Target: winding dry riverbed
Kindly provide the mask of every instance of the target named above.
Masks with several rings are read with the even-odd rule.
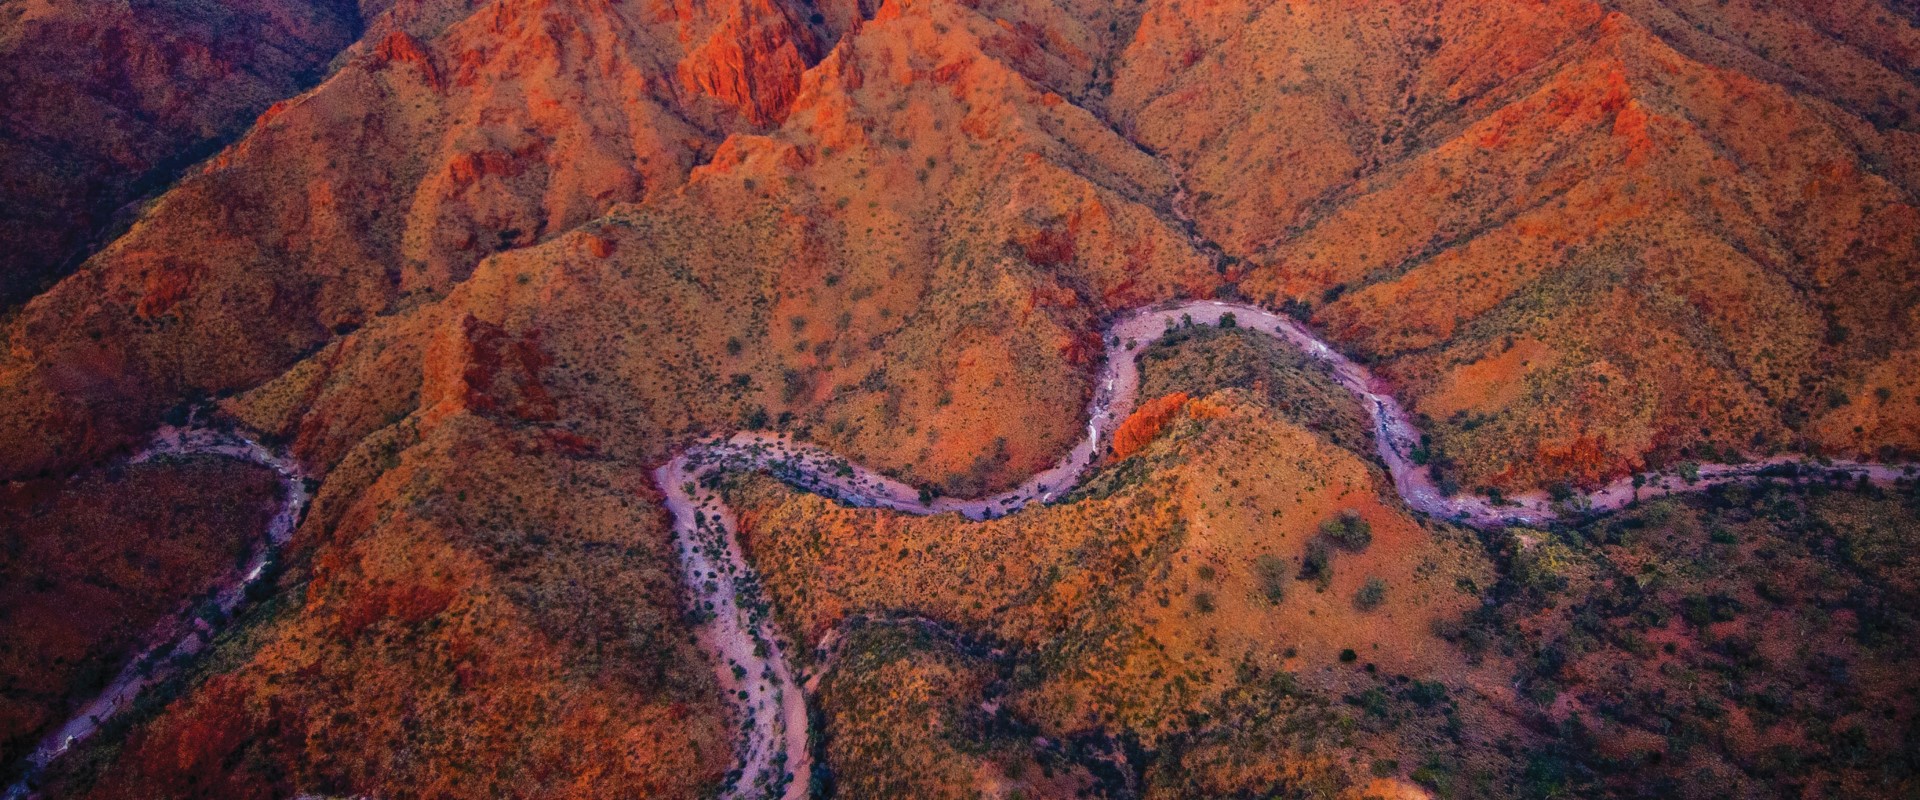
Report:
[[[206,601],[161,622],[148,637],[146,647],[115,676],[105,689],[66,723],[46,736],[20,767],[20,777],[0,797],[17,800],[33,795],[32,783],[47,765],[96,733],[111,718],[131,707],[142,691],[177,674],[181,667],[211,644],[219,628],[208,619],[227,620],[246,599],[250,588],[268,577],[267,562],[291,536],[310,500],[304,474],[292,460],[237,434],[206,429],[169,427],[160,431],[149,446],[129,460],[138,464],[159,458],[209,455],[229,458],[273,469],[281,483],[282,499],[246,566],[221,586]]]
[[[1237,327],[1279,338],[1307,354],[1366,406],[1374,424],[1378,450],[1404,503],[1418,512],[1476,527],[1543,524],[1562,516],[1540,491],[1497,504],[1475,496],[1447,496],[1439,491],[1429,470],[1412,461],[1421,435],[1404,409],[1366,369],[1335,351],[1295,319],[1250,306],[1211,300],[1135,310],[1116,319],[1105,335],[1106,357],[1087,416],[1087,435],[1061,461],[1010,491],[980,499],[935,498],[923,501],[917,490],[818,448],[766,433],[742,433],[693,445],[654,473],[674,516],[686,585],[697,609],[710,616],[700,630],[703,643],[714,653],[718,676],[742,719],[739,768],[723,796],[805,798],[811,768],[804,694],[778,636],[757,577],[741,551],[732,514],[701,478],[722,471],[763,470],[800,488],[855,506],[887,508],[915,515],[957,513],[978,520],[1014,512],[1033,502],[1047,502],[1073,488],[1139,397],[1138,353],[1172,326],[1186,323],[1216,325],[1231,314]],[[1660,473],[1621,480],[1558,505],[1582,514],[1605,513],[1642,499],[1753,479],[1798,460],[1778,458],[1751,463],[1701,466],[1694,480]],[[1912,473],[1908,466],[1835,462],[1817,468],[1826,474],[1843,473],[1884,485]]]
[[[728,471],[763,470],[795,486],[854,506],[887,508],[915,515],[957,513],[976,520],[998,517],[1062,495],[1074,488],[1137,399],[1140,374],[1136,356],[1172,326],[1190,323],[1216,325],[1231,314],[1237,327],[1278,338],[1307,354],[1366,406],[1375,426],[1375,441],[1398,494],[1410,508],[1432,516],[1478,527],[1543,524],[1561,516],[1560,508],[1583,514],[1613,511],[1635,500],[1743,481],[1776,471],[1799,460],[1784,458],[1741,464],[1701,466],[1693,480],[1663,473],[1623,479],[1555,506],[1537,491],[1497,505],[1480,497],[1443,495],[1427,469],[1412,462],[1420,435],[1405,410],[1367,370],[1326,345],[1295,319],[1250,306],[1208,300],[1139,309],[1116,318],[1105,334],[1106,356],[1087,415],[1087,434],[1058,463],[1007,492],[980,499],[922,498],[918,490],[816,447],[773,434],[750,432],[694,443],[653,472],[671,513],[684,583],[699,624],[696,632],[736,713],[739,728],[738,763],[723,792],[725,798],[805,798],[812,766],[805,693],[780,639],[758,578],[741,550],[733,515],[706,479]],[[97,731],[103,722],[131,705],[141,691],[178,671],[179,662],[205,649],[216,631],[205,622],[173,620],[154,634],[154,643],[71,721],[50,735],[28,759],[24,777],[3,796],[7,800],[30,796],[29,782],[50,762]],[[215,596],[221,618],[231,614],[262,575],[269,556],[290,536],[308,500],[303,474],[292,461],[240,436],[196,429],[169,429],[134,461],[166,455],[217,454],[273,468],[281,477],[286,495],[249,567]],[[1823,474],[1841,473],[1884,485],[1911,474],[1909,466],[1834,461],[1817,467]]]

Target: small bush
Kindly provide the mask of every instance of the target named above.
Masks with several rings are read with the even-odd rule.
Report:
[[[1406,698],[1425,709],[1446,701],[1448,692],[1442,683],[1414,680],[1405,691]]]
[[[1347,550],[1355,552],[1363,551],[1370,545],[1372,538],[1370,524],[1352,509],[1341,512],[1336,518],[1322,522],[1321,529],[1322,535]]]
[[[1443,796],[1451,795],[1453,784],[1452,775],[1443,765],[1429,764],[1416,769],[1409,777],[1417,784],[1434,789]]]
[[[1285,561],[1271,554],[1263,554],[1254,561],[1254,573],[1261,592],[1270,603],[1277,605],[1285,599],[1287,565]]]
[[[1355,595],[1354,601],[1355,607],[1364,612],[1371,612],[1384,603],[1387,589],[1386,581],[1378,577],[1369,577]]]
[[[1568,583],[1565,573],[1573,562],[1572,552],[1563,544],[1555,540],[1546,539],[1527,547],[1522,547],[1514,556],[1512,563],[1513,574],[1520,585],[1543,595],[1565,589]]]
[[[1324,542],[1317,539],[1308,543],[1299,574],[1300,580],[1315,580],[1324,584],[1331,580],[1332,572],[1331,566],[1332,548]]]

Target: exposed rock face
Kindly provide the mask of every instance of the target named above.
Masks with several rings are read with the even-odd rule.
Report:
[[[763,127],[780,122],[798,90],[802,73],[818,56],[820,47],[810,31],[790,16],[794,12],[767,0],[744,4],[742,12],[719,25],[676,66],[676,79],[684,97],[702,99],[727,109],[748,125]]]
[[[270,0],[263,2],[148,0],[106,4],[68,0],[26,0],[0,11],[0,144],[0,309],[12,306],[40,290],[124,224],[122,206],[166,187],[182,170],[239,134],[260,111],[317,80],[331,57],[358,35],[358,16],[351,3],[338,0]]]

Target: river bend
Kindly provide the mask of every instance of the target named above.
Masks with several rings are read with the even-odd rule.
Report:
[[[922,497],[918,490],[814,446],[772,433],[747,432],[695,442],[652,473],[673,519],[679,565],[700,641],[736,716],[740,739],[723,798],[806,798],[812,766],[806,695],[819,680],[823,667],[803,686],[775,629],[770,606],[739,542],[734,515],[702,478],[719,472],[764,471],[795,486],[854,506],[886,508],[914,515],[954,513],[982,521],[1065,495],[1077,485],[1120,423],[1139,401],[1139,353],[1173,325],[1219,325],[1230,314],[1236,327],[1280,339],[1322,366],[1369,411],[1378,452],[1402,501],[1417,512],[1478,528],[1544,524],[1566,515],[1606,513],[1643,499],[1745,481],[1786,470],[1798,475],[1801,459],[1782,457],[1746,463],[1703,465],[1692,479],[1661,473],[1626,478],[1555,504],[1538,491],[1497,503],[1475,496],[1448,496],[1439,491],[1429,470],[1412,460],[1421,435],[1406,411],[1368,370],[1337,352],[1295,319],[1249,305],[1216,301],[1192,301],[1133,310],[1116,318],[1104,333],[1105,358],[1086,417],[1086,434],[1057,463],[1006,492],[983,498]],[[178,673],[179,665],[209,646],[218,629],[197,619],[169,619],[154,632],[150,644],[103,691],[29,755],[21,777],[0,800],[31,797],[31,781],[49,764],[133,704],[143,690]],[[171,455],[219,455],[272,468],[283,484],[283,500],[246,569],[218,590],[213,599],[222,619],[230,616],[265,575],[268,559],[289,539],[309,500],[306,476],[292,459],[236,434],[197,428],[167,428],[133,462]],[[1913,466],[1839,461],[1819,464],[1815,471],[1886,485],[1914,474]]]

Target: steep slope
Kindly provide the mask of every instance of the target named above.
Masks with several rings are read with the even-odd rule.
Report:
[[[1630,15],[1585,3],[1398,3],[1354,15],[1322,3],[1189,13],[1178,3],[1149,9],[1118,71],[1110,105],[1126,126],[1184,167],[1199,228],[1246,265],[1242,290],[1259,300],[1293,303],[1396,379],[1415,409],[1434,419],[1438,450],[1459,464],[1462,484],[1513,489],[1555,480],[1592,481],[1643,465],[1734,450],[1811,447],[1847,454],[1918,443],[1912,402],[1882,407],[1857,431],[1819,421],[1911,371],[1911,357],[1881,360],[1910,340],[1915,292],[1914,123],[1892,110],[1913,107],[1912,17],[1885,10],[1851,16],[1813,5],[1624,4]],[[1729,70],[1755,61],[1754,52],[1791,54],[1750,75]],[[1466,383],[1486,388],[1478,399],[1447,388]],[[1741,44],[1712,36],[1738,30]]]
[[[811,73],[785,127],[764,136],[736,136],[680,190],[646,204],[625,208],[553,243],[492,258],[445,300],[372,324],[234,403],[234,410],[262,430],[296,437],[296,451],[318,463],[332,463],[367,434],[411,412],[431,421],[459,408],[473,385],[531,358],[544,400],[501,410],[568,430],[608,453],[658,459],[669,436],[773,425],[842,447],[921,482],[977,490],[1048,463],[1081,425],[1067,410],[1085,405],[1087,373],[1100,348],[1088,335],[1099,315],[1161,297],[1208,291],[1219,279],[1160,208],[1175,188],[1164,167],[991,53],[1028,49],[989,18],[964,8],[933,4],[869,21]]]
[[[1255,299],[1296,304],[1395,379],[1416,410],[1432,417],[1440,462],[1462,464],[1461,485],[1509,489],[1562,480],[1590,482],[1644,465],[1737,449],[1812,448],[1847,454],[1920,446],[1906,337],[1911,327],[1916,135],[1897,110],[1911,97],[1912,19],[1892,11],[1848,17],[1821,8],[1626,4],[1619,12],[1588,2],[1463,4],[1428,1],[1350,12],[1322,3],[1263,8],[1000,3],[969,12],[994,24],[971,44],[1094,124],[1111,126],[1177,165],[1178,178],[1104,177],[1120,140],[1056,160],[1171,217],[1170,197],[1190,198],[1197,231],[1226,250],[1228,275]],[[165,198],[133,232],[19,315],[0,372],[0,447],[11,475],[67,467],[122,444],[183,395],[250,388],[336,336],[392,311],[432,303],[490,252],[551,238],[623,201],[668,198],[697,162],[751,161],[766,144],[747,136],[722,153],[719,136],[777,124],[801,92],[801,73],[871,10],[884,18],[905,9],[720,4],[675,10],[575,3],[467,6],[425,1],[385,8],[339,74],[315,92],[268,114],[253,135]],[[1138,259],[1112,242],[1079,239],[1072,214],[1057,202],[1050,218],[1008,228],[1033,264],[1060,258]],[[873,209],[846,206],[868,175],[806,167],[814,196],[790,197],[782,170],[753,168],[780,182],[756,190],[852,229]],[[939,118],[881,105],[865,112],[908,144],[951,121],[984,146],[987,114]],[[808,125],[811,144],[829,153],[848,144],[840,121]],[[1499,385],[1485,404],[1446,388],[1464,379]],[[1792,54],[1753,77],[1732,70],[1775,50]],[[946,86],[953,76],[908,68],[891,79]],[[942,144],[935,144],[912,170],[938,182]],[[1509,356],[1508,341],[1542,343],[1541,360]],[[850,80],[827,67],[809,81]]]
[[[395,307],[438,296],[489,253],[544,240],[604,212],[612,204],[664,192],[680,182],[725,133],[777,120],[796,90],[801,70],[822,52],[824,27],[777,1],[679,5],[607,4],[585,0],[475,5],[421,0],[390,7],[332,77],[313,91],[269,109],[248,136],[160,199],[133,229],[71,277],[26,307],[8,331],[12,346],[0,370],[0,390],[9,413],[0,418],[0,446],[9,476],[74,463],[124,442],[188,391],[214,392],[251,386],[329,339]]]
[[[1285,416],[1321,421],[1344,392],[1278,354],[1249,353],[1233,336],[1177,332],[1143,356],[1149,387],[1222,391],[1182,403],[1137,455],[1113,461],[1062,501],[986,522],[849,508],[756,475],[721,480],[788,644],[822,691],[808,700],[827,713],[815,785],[884,786],[937,797],[992,792],[1029,753],[994,741],[996,732],[1028,731],[1035,746],[1059,745],[1050,776],[1084,769],[1113,781],[1080,796],[1213,797],[1693,797],[1906,796],[1920,776],[1911,760],[1915,680],[1899,644],[1915,630],[1912,562],[1902,543],[1920,503],[1911,478],[1886,489],[1818,479],[1726,486],[1553,530],[1490,530],[1477,539],[1435,524],[1411,525],[1370,466],[1332,444],[1338,428],[1314,436]],[[912,768],[876,768],[874,750],[887,741]],[[864,726],[840,718],[847,704],[864,713]]]
[[[122,466],[68,481],[35,481],[0,487],[0,626],[7,632],[0,647],[0,763],[11,769],[38,740],[116,674],[159,622],[172,613],[196,614],[196,600],[244,560],[280,499],[271,471],[215,457]]]
[[[145,717],[132,717],[87,759],[56,762],[46,790],[50,796],[279,798],[304,794],[495,797],[708,795],[732,765],[732,743],[710,675],[685,635],[681,598],[661,515],[640,474],[615,462],[569,454],[536,433],[517,431],[476,417],[464,417],[440,428],[430,443],[381,456],[391,461],[381,480],[346,497],[324,489],[291,551],[292,569],[275,601],[224,640],[202,673],[167,691]]]
[[[318,79],[331,57],[358,35],[358,11],[347,0],[274,0],[267,2],[148,0],[106,4],[65,0],[29,0],[0,10],[0,139],[0,310],[25,300],[125,226],[121,207],[169,184],[183,169],[238,135],[259,112]]]
[[[1458,531],[1425,529],[1373,492],[1387,484],[1366,461],[1278,415],[1269,397],[1235,388],[1190,403],[1152,446],[1100,473],[1062,502],[987,522],[844,508],[757,476],[734,484],[728,496],[793,652],[806,653],[854,617],[922,616],[1001,650],[1006,684],[944,701],[958,708],[989,700],[987,721],[947,735],[954,739],[976,729],[1031,729],[1040,741],[1060,742],[1132,795],[1150,797],[1339,796],[1368,786],[1378,763],[1396,764],[1384,777],[1402,778],[1427,756],[1463,760],[1491,776],[1511,776],[1515,769],[1478,733],[1508,730],[1496,711],[1508,696],[1500,682],[1470,666],[1431,630],[1479,604],[1470,587],[1491,577],[1477,542]],[[991,789],[996,771],[956,769],[966,757],[932,751],[917,776],[946,779],[923,791],[958,796]],[[823,665],[826,686],[864,685],[901,703],[925,703],[916,683],[889,690],[881,678],[841,672],[858,666],[843,658]],[[875,779],[859,749],[829,744],[826,768]],[[908,740],[912,723],[880,718],[858,736]],[[1447,696],[1462,696],[1456,722]]]
[[[1437,434],[1422,454],[1460,484],[1498,489],[1607,478],[1643,462],[1772,447],[1898,448],[1916,433],[1911,135],[1897,112],[1911,14],[1836,16],[1810,4],[1725,4],[1754,39],[1733,47],[1688,3],[1611,8],[1588,2],[1225,3],[979,2],[636,4],[430,0],[367,7],[369,34],[325,85],[267,114],[254,133],[163,198],[130,234],[20,313],[0,362],[0,477],[62,471],[126,443],[179,398],[221,393],[223,411],[287,445],[323,482],[275,604],[233,631],[210,661],[53,778],[59,796],[711,794],[732,767],[733,721],[696,649],[651,468],[701,435],[777,428],[930,490],[971,495],[1010,485],[1081,440],[1102,317],[1159,299],[1247,294],[1306,315],[1391,378]],[[801,651],[857,614],[925,613],[967,642],[1008,643],[1010,660],[940,643],[863,637],[846,652],[875,672],[825,679],[827,752],[855,787],[928,793],[1017,787],[1044,795],[1126,783],[1099,756],[1149,746],[1135,789],[1147,796],[1414,791],[1406,781],[1511,796],[1566,738],[1479,645],[1508,631],[1463,626],[1500,572],[1478,539],[1419,519],[1382,489],[1362,413],[1285,355],[1214,332],[1172,345],[1120,460],[1069,501],[987,524],[851,510],[759,478],[729,489],[788,634]],[[903,714],[859,725],[897,693],[959,731],[949,737]],[[1828,43],[1742,75],[1753,48],[1783,47],[1813,30]],[[934,768],[904,785],[875,750],[892,740]]]
[[[1100,347],[1082,334],[1104,309],[1207,287],[1218,277],[1152,204],[1174,190],[1160,165],[993,54],[1032,49],[989,18],[957,5],[883,9],[810,73],[780,129],[733,138],[683,187],[548,242],[488,258],[444,297],[372,321],[227,407],[266,432],[287,437],[325,480],[289,559],[315,565],[288,580],[286,606],[236,633],[217,664],[95,760],[51,777],[63,793],[135,797],[150,787],[242,797],[371,790],[464,796],[534,795],[560,775],[582,794],[696,795],[711,791],[733,765],[729,729],[706,666],[690,646],[664,520],[646,478],[651,464],[702,430],[726,430],[749,420],[807,430],[933,485],[990,486],[1030,469],[1076,435],[1088,387],[1086,369]],[[978,458],[997,438],[1009,442],[1003,460]],[[927,438],[924,446],[899,446],[905,428]]]

